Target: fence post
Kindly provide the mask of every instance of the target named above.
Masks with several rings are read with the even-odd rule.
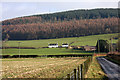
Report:
[[[78,77],[77,76],[78,80],[80,79],[80,67],[78,65],[78,75],[77,73]]]
[[[81,80],[81,74],[82,72],[81,65],[82,65],[81,63],[79,67],[80,73],[78,74],[80,74],[79,78],[80,78],[79,80]]]
[[[83,70],[82,75],[82,80],[84,80],[84,78],[86,70],[86,66],[85,62],[86,64],[86,60],[82,65],[82,72]]]
[[[80,67],[81,74],[81,78],[80,76],[81,80],[83,79],[83,64],[80,65],[81,69]]]
[[[76,69],[74,69],[74,79],[76,80]]]
[[[67,80],[70,80],[70,74],[67,74]]]

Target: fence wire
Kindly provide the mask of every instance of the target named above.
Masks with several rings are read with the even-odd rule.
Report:
[[[70,76],[65,76],[63,80],[82,80],[82,78],[84,78],[86,73],[87,73],[89,66],[92,60],[92,57],[90,57],[82,64],[81,64],[75,69],[70,73],[68,75]]]

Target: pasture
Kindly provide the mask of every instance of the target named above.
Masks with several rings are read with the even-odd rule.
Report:
[[[1,59],[2,61],[2,74],[3,78],[61,78],[63,77],[72,71],[79,65],[83,63],[86,59],[81,57],[72,57],[52,58],[46,58],[44,57],[40,58],[36,57],[38,58],[5,58]],[[73,46],[83,46],[87,45],[91,46],[95,46],[98,39],[110,40],[109,39],[110,37],[118,34],[104,34],[102,35],[96,35],[80,37],[66,38],[52,39],[34,40],[16,41],[8,41],[4,43],[3,44],[4,47],[18,47],[18,42],[21,42],[20,47],[34,47],[37,49],[2,49],[2,55],[38,55],[56,55],[73,54],[91,54],[94,52],[87,52],[79,50],[68,49],[64,48],[38,48],[41,47],[47,47],[48,45],[48,43],[58,43],[59,45],[59,46],[63,43],[68,43],[75,42],[70,45]],[[114,43],[118,41],[117,40],[113,40]]]
[[[47,47],[49,43],[58,43],[59,47],[60,45],[61,47],[62,43],[69,43],[74,42],[74,43],[70,45],[73,46],[73,45],[76,46],[85,46],[86,45],[95,46],[98,39],[100,39],[109,40],[111,36],[114,36],[118,34],[116,33],[114,34],[105,34],[97,35],[85,36],[79,37],[65,38],[50,39],[46,39],[34,40],[27,40],[15,41],[11,40],[3,43],[3,46],[10,47],[18,47],[18,42],[21,42],[20,47],[33,47],[37,48],[42,47]],[[113,42],[116,42],[118,40],[113,40]]]
[[[68,74],[69,73],[79,65],[83,63],[86,59],[78,57],[69,57],[65,58],[20,58],[2,59],[2,74],[3,78],[61,78]]]
[[[79,50],[68,49],[64,48],[41,48],[39,49],[20,49],[20,55],[58,55],[71,54],[93,54],[91,53]],[[2,55],[19,55],[19,49],[3,49],[2,51]]]
[[[96,45],[98,39],[110,40],[108,39],[112,36],[118,35],[117,34],[117,33],[115,34],[109,34],[95,35],[89,36],[79,37],[67,38],[51,39],[36,40],[32,40],[18,41],[8,41],[4,43],[3,42],[3,46],[10,47],[18,47],[18,42],[21,42],[20,47],[34,47],[38,49],[20,49],[20,51],[19,53],[19,49],[2,49],[2,55],[20,55],[18,54],[23,55],[56,55],[71,54],[90,54],[92,53],[84,52],[79,50],[75,50],[63,48],[38,48],[41,47],[47,47],[48,45],[48,43],[58,43],[59,45],[59,46],[63,43],[68,43],[75,42],[70,45],[73,46],[83,46],[87,45],[94,46]],[[113,40],[113,43],[117,42],[117,40]]]

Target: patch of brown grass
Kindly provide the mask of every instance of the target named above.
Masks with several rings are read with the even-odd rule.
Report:
[[[78,57],[74,58],[76,57],[72,58],[31,58],[23,59],[25,58],[17,59],[19,58],[13,59],[4,59],[2,62],[2,74],[3,78],[58,78],[62,77],[68,73],[82,63],[87,59],[83,59]]]

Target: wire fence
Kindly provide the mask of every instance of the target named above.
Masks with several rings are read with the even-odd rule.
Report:
[[[85,62],[81,64],[70,73],[66,74],[68,75],[64,77],[63,80],[83,80],[85,77],[85,75],[87,72],[91,62],[92,62],[92,57],[88,57],[88,58]]]

